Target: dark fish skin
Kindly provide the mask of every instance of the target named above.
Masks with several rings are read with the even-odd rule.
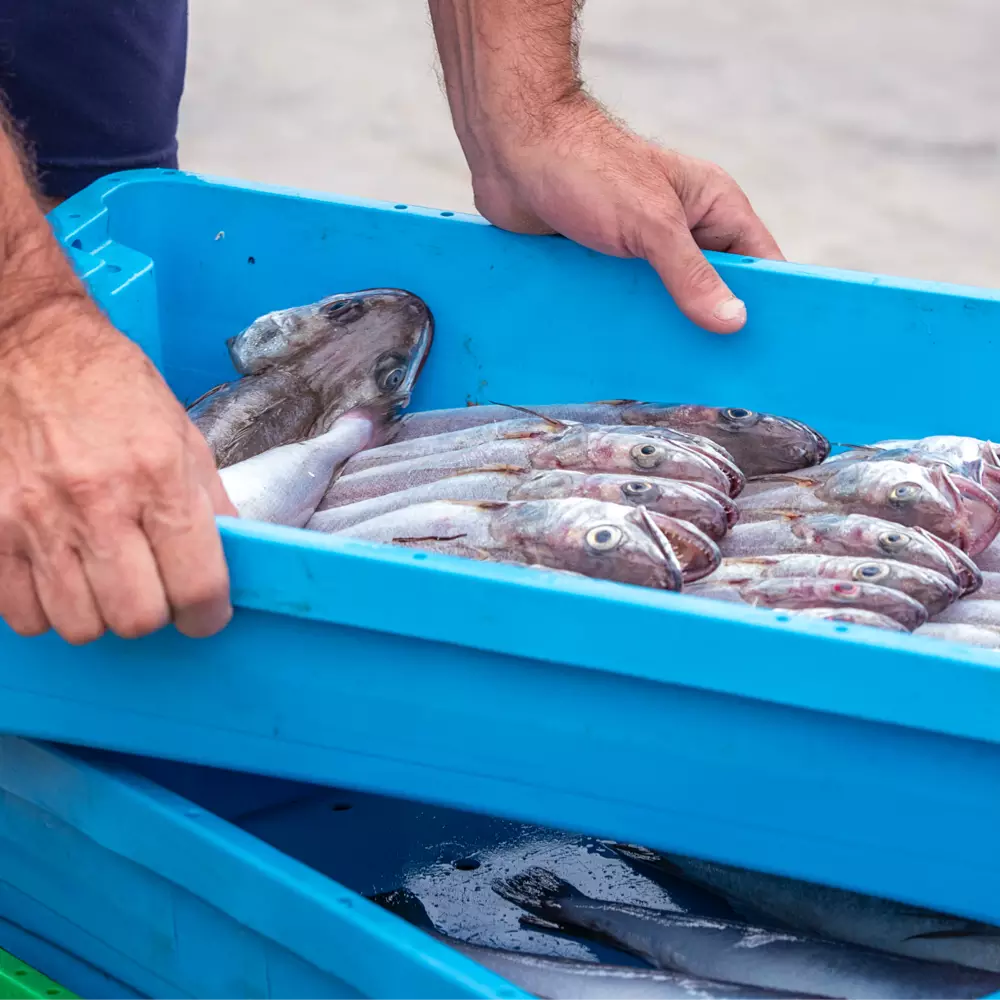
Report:
[[[653,909],[592,899],[544,868],[530,868],[518,875],[491,883],[498,894],[544,920],[609,943],[660,968],[752,986],[851,1000],[911,1000],[982,997],[1000,987],[1000,975],[948,964],[905,958],[815,937],[725,920],[690,917]]]
[[[858,945],[911,958],[960,965],[996,974],[1000,972],[1000,927],[892,900],[780,875],[756,871],[679,855],[663,855],[649,849],[611,843],[614,852],[642,851],[648,868],[664,872],[667,878],[687,881],[703,891],[717,893],[737,911],[739,920],[756,925],[766,922],[807,934]],[[932,626],[924,625],[913,634],[919,635]]]
[[[611,400],[598,402],[553,404],[524,407],[545,417],[588,423],[662,427],[706,437],[726,450],[746,476],[798,470],[822,462],[830,452],[829,441],[815,430],[796,420],[737,407],[712,407],[687,404],[646,403],[634,400]],[[395,440],[405,440],[510,419],[513,408],[501,405],[488,405],[410,414],[404,420]]]
[[[443,943],[533,995],[550,1000],[715,1000],[759,1000],[797,996],[786,992],[748,988],[732,984],[709,981],[657,970],[548,957],[470,944],[441,933],[435,927],[418,897],[408,890],[400,889],[370,897],[374,902],[401,917]]]
[[[224,468],[278,446],[301,441],[328,431],[336,419],[352,409],[383,410],[387,431],[407,402],[433,340],[433,319],[425,304],[416,296],[399,289],[372,289],[267,314],[229,342],[230,354],[242,376],[205,394],[188,407],[188,414],[211,446],[218,468]]]

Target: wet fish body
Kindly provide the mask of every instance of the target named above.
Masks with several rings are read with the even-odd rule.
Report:
[[[407,890],[397,890],[374,897],[374,901],[420,928],[436,939],[535,996],[556,1000],[715,1000],[758,1000],[797,996],[783,991],[759,990],[726,983],[720,983],[657,970],[542,956],[467,943],[439,933],[417,897]]]
[[[941,466],[930,468],[910,463],[893,461],[855,461],[821,466],[798,473],[761,477],[749,484],[739,501],[741,521],[772,520],[783,513],[818,514],[822,513],[865,514],[912,527],[922,527],[972,555],[982,552],[1000,532],[1000,503],[976,483],[950,474]]]
[[[578,496],[635,506],[641,504],[653,512],[687,521],[716,541],[721,538],[738,516],[738,510],[730,498],[711,488],[665,479],[557,470],[537,472],[516,470],[474,471],[347,505],[327,508],[319,512],[308,526],[315,530],[336,531],[376,516],[429,500],[497,500],[554,499]]]
[[[582,425],[528,439],[497,441],[452,452],[438,453],[376,467],[337,478],[319,509],[353,503],[447,478],[461,473],[494,469],[563,470],[667,478],[711,487],[725,493],[729,490],[729,480],[718,466],[701,456],[677,445],[636,435],[592,429]]]
[[[690,880],[695,885],[719,895],[743,916],[753,918],[760,913],[809,934],[865,946],[911,958],[960,965],[1000,974],[1000,927],[891,900],[778,875],[753,871],[678,855],[648,852],[667,873]],[[632,850],[631,845],[612,845],[613,849]],[[931,626],[923,626],[916,634]]]
[[[990,627],[966,624],[933,621],[925,624],[914,631],[914,635],[960,643],[985,648],[1000,650],[1000,620],[995,627]]]
[[[391,420],[409,400],[413,385],[431,346],[434,324],[426,305],[415,295],[396,289],[373,289],[351,294],[332,296],[311,304],[267,314],[230,341],[230,354],[242,377],[208,392],[188,408],[188,414],[211,445],[218,467],[223,468],[278,446],[304,440],[328,431],[335,419],[354,409],[382,409]]]
[[[592,899],[545,869],[530,868],[519,875],[493,882],[494,891],[548,922],[605,940],[662,968],[722,981],[852,1000],[980,997],[998,988],[1000,981],[998,974],[882,953],[817,937],[753,926],[743,923],[686,916],[640,907]]]
[[[817,578],[800,577],[754,580],[744,584],[716,582],[709,578],[685,588],[687,593],[709,599],[743,603],[753,606],[794,611],[813,608],[847,607],[887,615],[910,631],[927,621],[928,615],[925,607],[919,602],[900,591],[873,584]],[[944,611],[947,616],[957,607],[970,602],[959,601]]]
[[[706,583],[739,586],[750,581],[799,577],[822,578],[872,584],[900,591],[920,602],[931,615],[937,614],[958,599],[960,591],[953,579],[936,572],[887,559],[870,559],[846,556],[813,555],[801,553],[780,555],[737,558],[725,558]]]
[[[227,493],[242,518],[303,527],[313,515],[336,470],[371,441],[377,434],[377,416],[352,412],[339,418],[328,431],[316,437],[277,447],[222,469],[220,475]]]
[[[860,625],[881,629],[886,631],[903,632],[909,631],[902,625],[886,615],[860,609],[853,609],[818,607],[792,610],[786,612],[797,617],[816,619],[845,624]]]
[[[518,563],[574,572],[593,577],[677,591],[683,584],[683,570],[671,545],[658,526],[660,518],[645,511],[586,499],[575,499],[504,502],[437,501],[420,504],[374,518],[339,532],[340,536],[398,545],[469,558]]]
[[[955,603],[935,617],[935,622],[973,625],[987,627],[1000,627],[1000,601],[978,599],[978,597],[964,599]]]
[[[829,442],[815,430],[796,420],[734,407],[722,408],[680,404],[643,403],[631,399],[588,403],[551,404],[526,408],[545,416],[584,423],[655,426],[701,435],[724,447],[747,476],[800,469],[822,462],[830,452]],[[509,407],[492,405],[415,413],[404,419],[398,441],[475,426],[509,418]]]
[[[945,574],[956,582],[964,594],[973,593],[981,584],[981,575],[975,564],[963,551],[920,528],[908,528],[884,519],[858,514],[822,514],[808,515],[785,513],[768,520],[735,525],[720,543],[724,558],[799,553],[821,553],[829,555],[867,557],[878,559],[888,558]]]

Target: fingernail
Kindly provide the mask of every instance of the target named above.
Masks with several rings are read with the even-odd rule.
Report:
[[[728,323],[738,320],[746,320],[746,310],[745,303],[734,296],[731,297],[719,303],[716,307],[713,314],[716,319],[722,322]]]

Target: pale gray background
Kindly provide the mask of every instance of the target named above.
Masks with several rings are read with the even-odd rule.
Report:
[[[737,177],[791,260],[940,280],[1000,287],[1000,0],[600,0],[588,0],[584,18],[583,65],[591,91],[640,131],[682,151],[718,161]],[[457,210],[473,210],[467,174],[441,89],[424,0],[191,0],[191,51],[181,130],[182,167],[216,174]]]

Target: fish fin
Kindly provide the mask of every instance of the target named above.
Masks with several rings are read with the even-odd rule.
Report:
[[[392,540],[393,543],[405,545],[426,542],[444,542],[456,540],[466,537],[466,533],[456,534],[458,535],[446,536],[408,536],[394,537]]]
[[[599,405],[620,406],[636,404],[639,401],[632,399],[607,399],[594,401],[592,405]]]
[[[500,402],[496,402],[491,400],[490,404],[516,410],[537,418],[547,423],[557,430],[565,430],[579,422],[561,420],[547,416],[529,408],[518,405]]]
[[[473,475],[492,472],[499,473],[522,474],[527,474],[533,471],[530,467],[521,467],[510,465],[486,465],[475,468],[458,470],[452,473],[448,478],[456,478],[460,476]]]
[[[531,912],[553,908],[558,908],[561,902],[573,899],[581,900],[588,898],[571,884],[548,870],[537,866],[531,866],[519,874],[506,878],[495,879],[492,883],[493,890],[503,898]]]
[[[458,505],[467,506],[484,510],[499,510],[504,509],[510,505],[507,501],[475,500],[449,500],[441,501],[453,505]],[[459,538],[465,536],[455,536]]]
[[[368,897],[371,901],[422,929],[429,930],[437,930],[424,905],[417,895],[405,888],[400,888],[393,890],[375,894]]]
[[[842,447],[847,449],[854,450],[873,452],[883,451],[884,449],[874,445],[870,445],[856,444],[844,442],[829,442],[832,447]]]
[[[769,566],[777,564],[780,560],[780,556],[768,555],[762,555],[760,556],[741,556],[728,558],[724,560],[724,564],[728,565],[739,564],[747,564]]]
[[[785,473],[772,473],[747,478],[747,483],[759,483],[772,482],[796,484],[805,486],[814,485],[819,481],[804,475]]]
[[[214,394],[230,385],[232,382],[223,382],[211,388],[199,396],[194,401],[187,405],[186,410],[190,410],[201,402]]]

